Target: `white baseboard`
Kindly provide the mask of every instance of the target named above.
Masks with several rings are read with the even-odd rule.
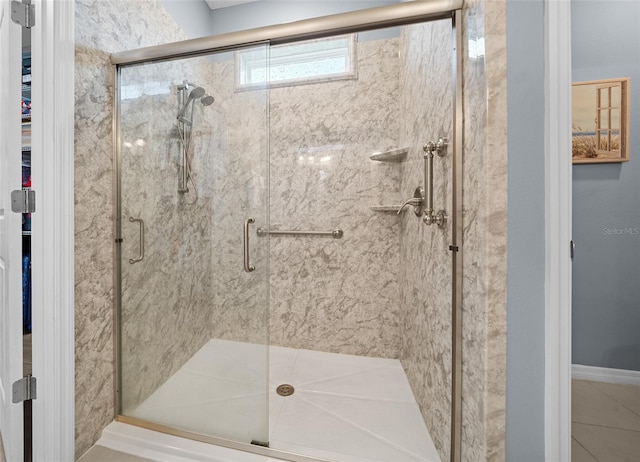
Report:
[[[607,368],[572,364],[572,379],[595,381],[610,383],[640,386],[640,371]]]

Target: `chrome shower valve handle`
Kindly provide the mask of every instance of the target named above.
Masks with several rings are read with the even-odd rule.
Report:
[[[424,202],[425,198],[425,191],[423,187],[419,186],[414,190],[414,196],[403,203],[397,213],[399,216],[407,206],[413,206],[415,215],[419,217],[422,215]]]

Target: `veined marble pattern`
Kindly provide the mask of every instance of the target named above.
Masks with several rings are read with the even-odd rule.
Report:
[[[469,2],[466,7],[463,19],[465,27],[464,54],[465,77],[464,88],[465,122],[464,131],[465,143],[464,182],[465,196],[464,201],[463,310],[463,364],[462,457],[466,460],[485,460],[487,448],[486,434],[487,346],[487,284],[484,267],[486,260],[486,235],[483,227],[486,222],[486,196],[488,187],[485,183],[484,173],[487,167],[485,133],[487,123],[485,65],[485,55],[469,57],[468,40],[475,42],[484,37],[484,2]]]
[[[463,20],[465,35],[464,63],[465,115],[464,212],[463,353],[463,410],[462,460],[504,461],[506,337],[506,194],[507,189],[506,98],[505,3],[474,0],[465,3]],[[472,53],[467,45],[485,38],[485,55]]]
[[[496,1],[485,3],[485,27],[487,62],[486,77],[486,85],[488,89],[486,140],[488,168],[484,182],[488,190],[486,206],[487,216],[484,226],[488,244],[485,248],[487,253],[485,268],[487,272],[487,352],[488,364],[487,379],[486,430],[487,450],[486,459],[491,462],[505,460],[506,368],[506,293],[507,271],[506,260],[507,232],[507,104],[506,73],[507,69],[506,54],[506,1]]]
[[[209,337],[213,302],[211,295],[212,256],[211,197],[200,193],[206,176],[201,173],[211,171],[209,147],[211,108],[195,103],[192,134],[192,164],[194,181],[189,183],[189,193],[178,193],[182,161],[181,146],[176,121],[178,109],[177,85],[186,79],[198,82],[210,64],[202,58],[181,61],[122,68],[121,75],[123,93],[140,89],[143,93],[139,97],[123,99],[121,106],[121,209],[122,247],[121,352],[120,357],[122,409],[124,414],[148,396],[198,350]],[[142,261],[131,264],[128,259],[138,257],[140,224],[128,221],[131,216],[145,221],[145,255]],[[154,89],[147,95],[142,84]]]
[[[399,203],[399,165],[372,161],[367,157],[373,152],[397,147],[398,107],[398,38],[359,43],[357,50],[358,79],[273,89],[270,96],[270,220],[272,229],[313,230],[325,231],[340,228],[344,230],[344,238],[272,236],[270,240],[271,288],[271,343],[294,348],[309,348],[331,352],[397,358],[399,351],[398,259],[399,221],[395,215],[370,211],[372,205]]]
[[[76,42],[75,173],[75,292],[76,366],[76,454],[83,454],[98,438],[102,430],[114,417],[113,284],[113,211],[112,206],[113,162],[112,127],[113,113],[113,72],[108,58],[111,52],[174,41],[186,37],[156,0],[142,0],[131,2],[112,0],[76,0]]]
[[[82,46],[82,41],[77,40],[84,23],[82,5],[78,5],[77,14],[76,44],[75,169],[75,270],[76,412],[76,454],[83,454],[98,438],[103,427],[111,421],[114,413],[113,364],[113,256],[112,244],[113,229],[111,199],[112,195],[112,174],[111,111],[112,103],[109,91],[113,86],[112,78],[107,66],[108,53]]]
[[[400,258],[402,262],[400,276],[402,324],[402,349],[401,358],[430,433],[442,460],[449,460],[450,446],[451,381],[451,300],[452,280],[451,255],[448,247],[451,242],[451,225],[449,221],[445,229],[426,225],[412,213],[403,214],[401,229]],[[410,146],[407,162],[402,164],[401,192],[404,198],[412,197],[415,187],[424,186],[424,166],[422,146],[429,141],[437,141],[440,136],[452,138],[453,98],[451,48],[451,26],[449,20],[404,27],[401,38],[401,100],[400,144]],[[452,213],[452,154],[450,149],[447,157],[434,157],[434,207]]]

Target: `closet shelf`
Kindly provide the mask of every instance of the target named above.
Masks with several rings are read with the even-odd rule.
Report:
[[[376,152],[372,153],[369,157],[370,159],[375,161],[390,162],[399,162],[403,160],[406,156],[408,152],[409,147],[404,147],[402,148],[394,149],[381,152]]]

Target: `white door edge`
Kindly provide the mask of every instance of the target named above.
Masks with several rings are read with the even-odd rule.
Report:
[[[75,415],[74,285],[74,126],[75,2],[35,0],[36,24],[32,29],[32,94],[34,105],[32,120],[32,182],[37,195],[37,208],[32,218],[32,268],[33,374],[38,380],[38,397],[33,402],[33,460],[37,462],[54,460],[75,461]]]
[[[545,415],[544,423],[545,439],[545,460],[551,462],[571,460],[571,268],[570,251],[571,229],[571,173],[571,13],[569,0],[545,0],[545,208],[546,212],[545,235],[545,257],[546,261],[545,288]]]
[[[11,21],[10,0],[1,0],[0,5],[0,183],[0,207],[4,212],[0,230],[0,382],[2,382],[2,401],[0,401],[0,430],[3,435],[4,449],[8,460],[23,460],[23,410],[22,403],[12,403],[12,384],[23,377],[22,345],[23,341],[22,284],[22,215],[11,211],[10,191],[21,188],[21,123],[20,119],[21,87],[20,75],[22,66],[21,55],[21,27]]]

